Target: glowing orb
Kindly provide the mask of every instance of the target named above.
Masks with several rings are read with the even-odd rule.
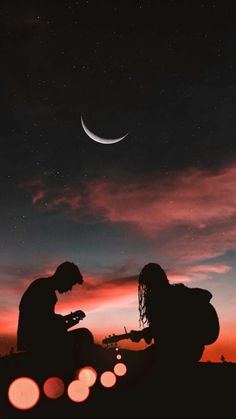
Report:
[[[56,377],[49,377],[44,383],[43,388],[44,392],[47,397],[52,399],[56,399],[63,395],[65,388],[64,382],[60,378]]]
[[[120,349],[117,347],[114,349],[117,351]]]
[[[95,383],[97,378],[97,374],[95,370],[91,367],[85,367],[81,369],[78,374],[78,379],[85,383],[88,387],[92,387]]]
[[[119,360],[122,358],[120,354],[119,354],[115,357]]]
[[[89,387],[82,381],[78,380],[73,380],[69,385],[67,391],[69,397],[72,401],[77,402],[82,402],[86,400],[88,398],[90,391]]]
[[[114,371],[117,376],[122,376],[126,374],[127,370],[127,368],[125,364],[123,363],[117,363],[114,367]]]
[[[10,385],[8,391],[8,397],[11,404],[16,408],[21,410],[25,410],[33,408],[38,402],[40,397],[40,392],[39,388],[37,384],[33,379],[26,377],[21,377],[14,380]]]
[[[101,374],[100,381],[103,386],[109,388],[114,386],[116,382],[116,377],[114,373],[110,371],[107,371]]]

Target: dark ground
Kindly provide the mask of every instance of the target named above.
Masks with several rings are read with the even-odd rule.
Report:
[[[27,418],[33,419],[42,418],[66,418],[71,419],[75,418],[114,417],[143,417],[147,416],[163,418],[184,417],[203,417],[221,416],[228,417],[234,410],[236,363],[206,363],[200,362],[190,368],[185,368],[181,365],[156,365],[153,348],[142,351],[132,351],[112,348],[107,349],[97,346],[94,355],[83,360],[79,366],[90,365],[94,367],[98,374],[98,378],[91,390],[89,398],[81,403],[71,402],[66,393],[57,400],[48,399],[42,392],[42,386],[45,379],[55,374],[62,378],[67,386],[74,377],[74,370],[57,371],[50,365],[47,370],[44,363],[31,359],[24,353],[20,353],[9,355],[0,359],[0,419]],[[40,386],[41,396],[38,403],[33,409],[22,411],[15,408],[9,402],[7,393],[9,384],[17,377],[26,376],[34,378]],[[127,367],[127,372],[125,376],[117,377],[117,384],[111,388],[105,388],[100,384],[99,377],[104,370],[112,370],[116,362],[123,362]],[[117,361],[115,356],[119,353],[122,357],[121,361]]]

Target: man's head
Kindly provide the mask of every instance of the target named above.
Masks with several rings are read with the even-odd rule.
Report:
[[[53,276],[53,277],[56,282],[56,289],[60,293],[70,291],[75,284],[81,284],[83,283],[83,279],[79,269],[78,266],[71,262],[66,261],[58,266]]]

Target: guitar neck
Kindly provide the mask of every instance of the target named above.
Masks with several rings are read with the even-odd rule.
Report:
[[[124,334],[123,334],[115,336],[113,337],[116,338],[117,340],[121,340],[128,339],[132,336],[131,335],[130,333],[126,333]]]
[[[108,338],[103,339],[102,343],[108,344],[109,343],[113,343],[117,342],[121,340],[128,339],[132,336],[131,335],[130,333],[125,333],[125,334],[109,336]]]
[[[80,321],[82,317],[79,316],[77,312],[75,312],[64,316],[64,319],[67,329],[75,325]]]
[[[121,340],[128,339],[130,339],[132,335],[131,331],[130,333],[128,333],[117,335],[114,334],[102,340],[102,343],[106,344],[110,344],[115,343]],[[147,344],[149,339],[151,342],[152,336],[150,335],[150,331],[149,327],[147,327],[142,330],[138,331],[135,331],[135,336],[139,338],[140,339],[145,338],[146,342],[147,342]],[[138,340],[137,341],[138,343]]]

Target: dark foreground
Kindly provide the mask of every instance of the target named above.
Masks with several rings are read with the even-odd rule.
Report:
[[[49,366],[45,369],[45,361],[26,358],[26,354],[13,354],[0,359],[0,419],[27,418],[62,418],[71,419],[76,418],[127,417],[142,418],[150,416],[160,418],[184,417],[188,418],[195,417],[202,418],[222,415],[226,417],[234,411],[236,364],[232,363],[200,363],[190,368],[185,368],[181,365],[157,365],[152,346],[143,351],[135,351],[107,349],[97,346],[93,356],[84,360],[77,368],[90,364],[98,373],[96,384],[90,389],[90,395],[84,402],[76,403],[70,400],[66,392],[59,398],[55,400],[49,399],[43,394],[43,383],[47,377],[56,376],[63,378],[66,387],[75,378],[74,370],[54,370]],[[20,410],[12,406],[8,399],[8,387],[14,379],[22,376],[31,377],[38,383],[41,395],[36,406],[28,410]],[[100,382],[100,375],[107,370],[113,371],[113,367],[118,362],[123,362],[127,367],[127,373],[123,376],[118,376],[116,384],[110,388],[104,388]],[[116,359],[117,354],[121,354],[121,361]]]

